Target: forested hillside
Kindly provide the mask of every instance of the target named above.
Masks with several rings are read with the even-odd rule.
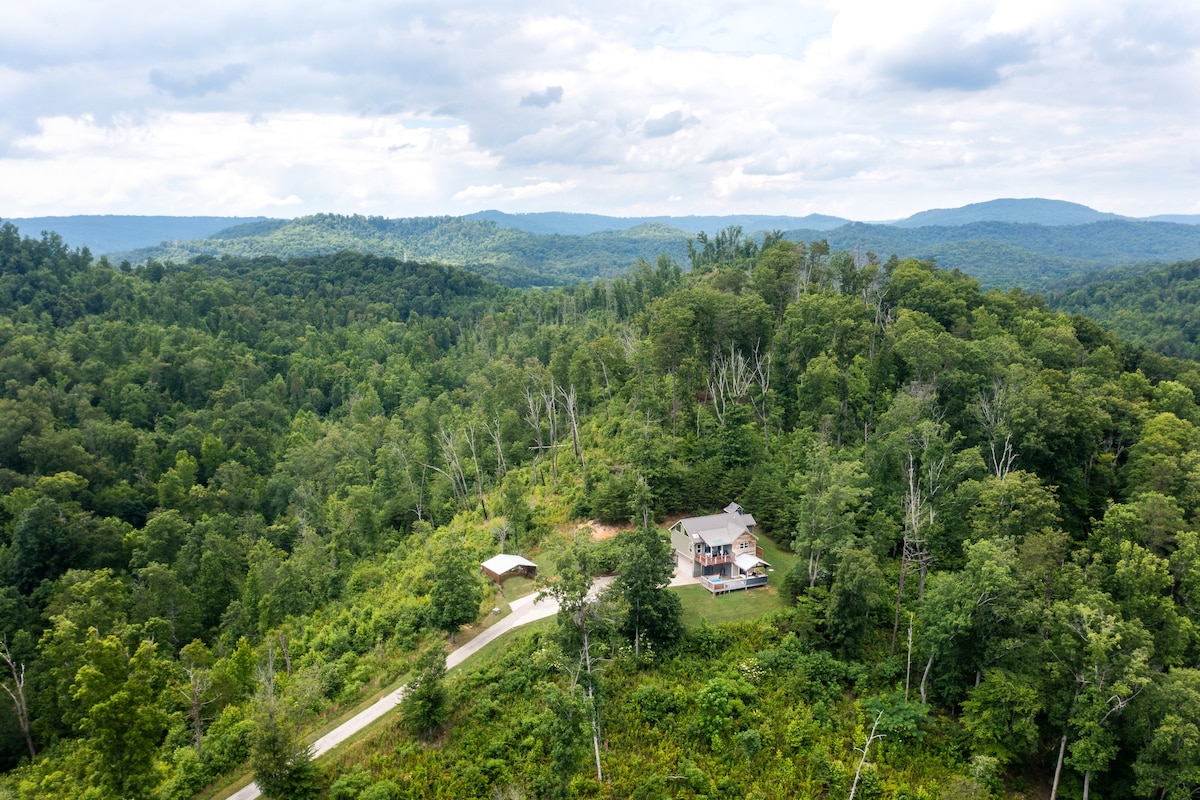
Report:
[[[349,252],[289,259],[266,255],[115,267],[50,235],[35,240],[0,226],[0,574],[4,795],[23,798],[187,798],[251,766],[275,797],[1049,797],[1191,797],[1200,787],[1200,531],[1200,371],[1197,364],[1126,346],[1087,319],[1057,313],[1023,291],[981,291],[978,280],[913,259],[880,259],[774,237],[752,246],[727,233],[694,241],[687,275],[670,257],[637,263],[626,276],[553,289],[509,289],[455,268]],[[718,598],[722,609],[759,609],[733,624],[698,624],[686,592],[662,589],[665,541],[652,524],[674,513],[711,513],[735,499],[756,517],[779,566],[766,590]],[[535,557],[567,609],[554,626],[520,637],[478,669],[442,676],[446,638],[506,600],[478,584],[477,562],[503,549]],[[405,673],[419,688],[399,719],[321,765],[306,760],[298,738]],[[571,536],[580,520],[636,523],[613,540]],[[595,573],[616,572],[615,588],[594,606],[583,594]]]
[[[496,222],[487,213],[465,217],[388,218],[323,214],[289,220],[269,220],[233,227],[206,238],[174,242],[112,256],[114,261],[125,259],[136,265],[151,259],[184,262],[198,255],[284,258],[334,253],[346,249],[381,255],[454,264],[511,287],[554,286],[621,275],[639,258],[652,261],[661,253],[683,263],[689,244],[702,235],[662,222],[647,222],[634,227],[579,234],[537,233],[517,228],[512,215]],[[884,253],[935,261],[940,267],[960,270],[978,279],[984,287],[1043,289],[1058,280],[1128,264],[1200,258],[1200,226],[1106,218],[1087,224],[1042,224],[989,221],[913,227],[855,222],[833,226],[834,218],[822,218],[814,228],[757,230],[733,222],[718,229],[759,245],[780,233],[793,241],[825,241],[835,250]],[[566,215],[527,215],[535,221],[519,220],[527,228],[573,227]],[[583,216],[574,226],[584,231],[599,220]],[[768,223],[772,218],[748,218]],[[678,224],[691,224],[685,217]]]
[[[1132,267],[1109,271],[1057,285],[1048,294],[1048,299],[1055,307],[1096,320],[1128,341],[1152,348],[1173,356],[1195,359],[1200,358],[1200,261],[1189,261],[1162,267]]]
[[[666,225],[648,223],[623,231],[601,231],[585,235],[538,235],[511,228],[502,228],[490,221],[460,217],[432,217],[399,219],[321,214],[289,220],[270,220],[233,227],[206,238],[138,250],[119,256],[138,264],[150,259],[185,261],[197,255],[266,256],[285,258],[329,254],[347,249],[404,259],[423,259],[458,265],[503,284],[518,287],[563,285],[602,276],[611,277],[623,272],[639,258],[651,259],[663,252],[682,259],[688,235]]]

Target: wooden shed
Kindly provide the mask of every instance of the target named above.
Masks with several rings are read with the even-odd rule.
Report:
[[[489,579],[500,586],[506,578],[518,575],[531,579],[537,578],[537,565],[531,561],[517,555],[499,554],[482,563],[482,571]]]

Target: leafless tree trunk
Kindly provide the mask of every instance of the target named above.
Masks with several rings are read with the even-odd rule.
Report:
[[[746,397],[754,380],[754,374],[750,361],[730,344],[728,357],[719,349],[713,358],[708,377],[708,391],[718,423],[723,426],[728,409]]]
[[[1060,745],[1053,782],[1050,800],[1056,800],[1059,783],[1064,760],[1065,750],[1067,742],[1067,735],[1064,733],[1061,738]]]
[[[769,352],[764,357],[760,354],[757,343],[753,355],[753,375],[759,391],[759,400],[754,406],[763,424],[765,453],[769,456],[770,452],[769,423],[769,395],[772,358],[773,354]]]
[[[532,465],[532,478],[535,486],[538,482],[538,464],[545,451],[542,425],[541,424],[542,406],[528,386],[525,391],[528,413],[526,421],[533,430],[535,442],[534,451],[534,457]]]
[[[914,616],[910,611],[910,622],[908,627],[907,648],[906,676],[905,687],[905,702],[908,703],[910,685],[912,658],[913,628],[913,622]]]
[[[931,671],[935,658],[936,651],[931,649],[930,655],[922,677],[920,688],[921,702],[926,704],[927,696],[927,681]]]
[[[186,665],[183,669],[189,681],[185,684],[177,687],[187,706],[193,730],[193,743],[198,756],[202,755],[203,708],[213,701],[205,696],[214,682],[209,671],[194,665]]]
[[[1007,382],[996,380],[988,393],[981,392],[972,408],[976,419],[983,429],[988,442],[988,465],[993,475],[1003,482],[1015,463],[1017,455],[1009,422],[1011,395]]]
[[[576,390],[572,384],[567,391],[558,386],[559,392],[565,403],[565,409],[571,433],[574,455],[582,470],[586,467],[582,450],[579,429],[579,414]]]
[[[498,416],[493,419],[494,427],[486,422],[483,423],[485,428],[494,441],[496,447],[497,463],[497,485],[502,482],[507,472],[507,468],[502,445],[501,428],[499,417]]]
[[[450,480],[453,494],[460,508],[466,508],[469,493],[465,473],[462,467],[461,459],[457,451],[457,438],[454,431],[442,427],[439,431],[439,437],[438,442],[446,469],[442,470],[428,465],[433,469],[444,475]]]
[[[862,756],[857,767],[849,796],[849,800],[854,800],[862,770],[865,764],[870,747],[874,741],[883,738],[884,734],[877,734],[876,731],[882,716],[882,710],[877,715],[870,732],[866,739],[862,748],[855,748],[855,750],[861,750]]]
[[[552,485],[557,488],[557,397],[553,380],[551,380],[548,389],[543,389],[541,395],[544,406],[549,427],[550,445],[550,456]]]
[[[475,481],[479,506],[482,510],[485,519],[489,518],[485,502],[482,481],[482,473],[479,467],[479,463],[476,450],[475,439],[476,426],[474,420],[468,423],[466,430],[466,436],[475,473]]]
[[[13,658],[6,641],[0,639],[0,656],[8,667],[12,677],[12,686],[5,681],[0,684],[13,702],[16,715],[30,755],[31,760],[36,758],[36,751],[32,739],[28,705],[25,693],[25,664],[16,662]]]

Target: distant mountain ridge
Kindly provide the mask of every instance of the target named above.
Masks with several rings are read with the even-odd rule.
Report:
[[[464,218],[493,221],[500,228],[514,228],[532,233],[584,235],[607,230],[625,230],[649,223],[665,224],[693,234],[704,231],[711,232],[734,226],[740,226],[745,234],[801,228],[816,230],[829,230],[851,222],[846,218],[817,214],[811,214],[803,217],[772,215],[678,216],[617,217],[596,214],[557,212],[541,212],[514,214],[493,210],[487,210],[468,215]]]
[[[1038,198],[1022,199],[998,199],[950,209],[934,209],[923,211],[891,224],[897,227],[907,228],[937,226],[958,226],[983,222],[994,222],[1035,224],[1047,226],[1077,225],[1116,219],[1129,219],[1120,215],[1097,211],[1087,206],[1070,202]]]
[[[28,236],[53,227],[71,245],[141,263],[151,258],[186,262],[197,256],[310,256],[347,250],[462,266],[510,286],[546,286],[624,274],[639,258],[654,261],[661,253],[687,266],[687,242],[702,230],[710,234],[738,225],[749,239],[777,229],[795,241],[827,240],[833,249],[869,251],[884,259],[891,255],[934,259],[941,267],[961,269],[988,286],[1020,286],[1036,291],[1058,280],[1123,265],[1200,259],[1200,215],[1169,215],[1165,221],[1134,220],[1065,201],[1036,199],[998,199],[954,209],[932,209],[894,223],[861,223],[825,215],[791,216],[747,215],[671,217],[617,217],[559,212],[512,214],[492,210],[461,217],[440,216],[392,219],[376,216],[319,214],[291,219],[200,217],[72,217],[14,220]],[[141,236],[141,244],[116,251],[102,234],[105,224]],[[206,233],[188,238],[189,225]]]
[[[44,231],[57,232],[68,245],[78,248],[87,246],[95,256],[132,250],[174,240],[188,240],[206,237],[231,226],[267,219],[262,217],[186,216],[90,215],[19,218],[0,217],[0,222],[9,221],[16,225],[25,235],[38,236]]]

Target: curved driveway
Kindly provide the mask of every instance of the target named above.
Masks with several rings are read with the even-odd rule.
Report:
[[[485,646],[511,629],[552,616],[558,612],[558,601],[548,596],[539,600],[536,593],[513,600],[510,604],[511,613],[447,656],[447,669],[454,668]],[[404,696],[406,686],[401,686],[320,738],[311,746],[314,759],[329,751],[394,709]],[[254,800],[262,795],[253,782],[228,796],[228,800]],[[609,579],[598,579],[593,589],[594,594]]]

